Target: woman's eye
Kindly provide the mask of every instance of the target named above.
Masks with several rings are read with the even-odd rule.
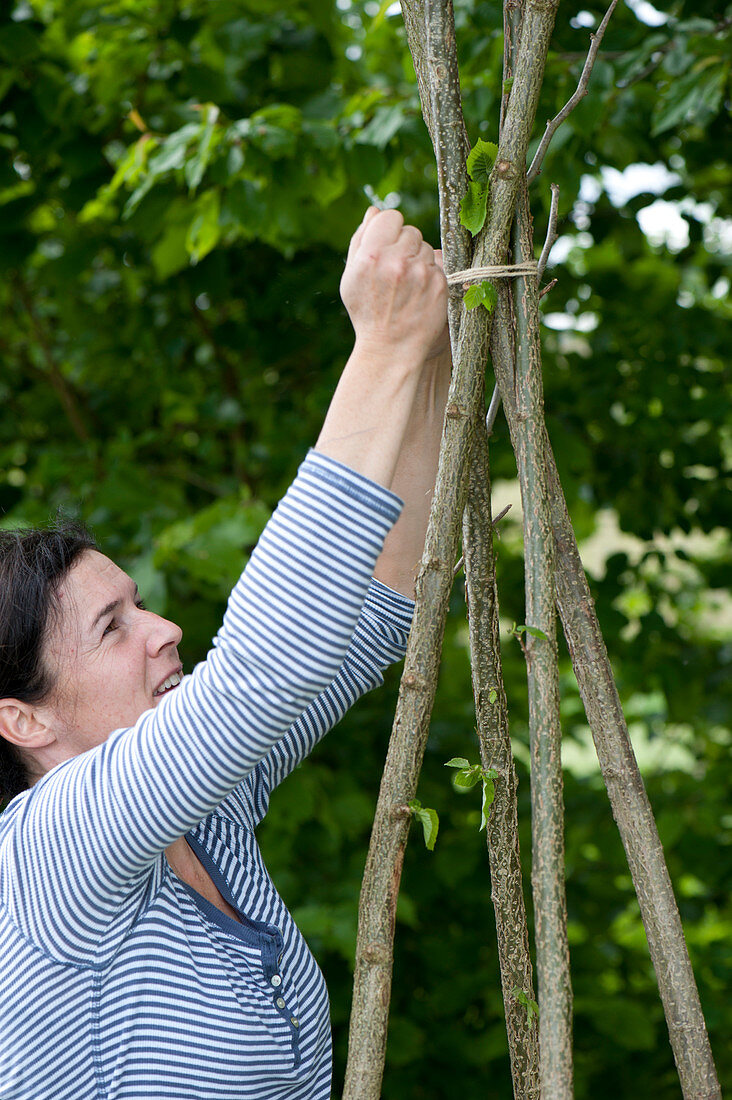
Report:
[[[112,619],[103,632],[103,636],[105,636],[113,631],[117,629],[117,623],[116,619]]]
[[[144,600],[142,599],[141,599],[136,602],[136,607],[141,610],[146,610],[148,609],[146,604]]]

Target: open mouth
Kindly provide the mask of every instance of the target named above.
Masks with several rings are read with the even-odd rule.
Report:
[[[167,677],[158,687],[153,694],[153,698],[159,698],[171,691],[180,684],[183,678],[182,670],[178,670]]]

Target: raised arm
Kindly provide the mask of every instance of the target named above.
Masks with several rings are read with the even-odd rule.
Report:
[[[316,448],[345,462],[390,488],[404,501],[403,515],[390,533],[376,567],[375,577],[410,599],[414,594],[414,577],[422,553],[435,480],[451,367],[449,337],[446,322],[446,286],[442,271],[441,253],[432,249],[413,227],[405,227],[398,211],[378,213],[371,208],[352,242],[340,291],[356,332],[356,344],[325,422]],[[361,375],[393,370],[392,354],[400,355],[401,365],[409,369],[409,383],[369,392],[369,407],[361,409],[362,423],[358,437],[350,429],[355,402],[363,400]],[[395,430],[392,446],[375,452],[369,447],[383,417],[393,418]],[[385,280],[383,272],[388,265],[396,274],[414,252],[420,257],[412,269],[412,284],[398,289],[397,279]]]
[[[5,813],[0,841],[2,899],[26,937],[65,958],[77,959],[166,847],[214,808],[257,764],[336,675],[350,643],[384,538],[399,513],[399,503],[388,491],[396,477],[418,394],[423,390],[427,354],[444,326],[447,287],[430,248],[393,213],[369,213],[351,246],[344,282],[360,299],[354,351],[345,368],[317,446],[267,528],[231,598],[222,630],[207,660],[132,727],[112,733],[103,745],[60,762]],[[42,850],[52,857],[39,863]]]

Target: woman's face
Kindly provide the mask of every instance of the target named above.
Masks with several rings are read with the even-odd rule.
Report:
[[[56,747],[64,760],[103,742],[115,728],[132,726],[144,711],[155,706],[165,692],[174,689],[183,673],[177,650],[182,634],[178,626],[145,609],[134,581],[105,556],[96,551],[84,551],[58,589],[59,617],[50,634],[44,654],[48,667],[56,674],[56,683],[49,699],[43,705],[49,727],[56,736]]]

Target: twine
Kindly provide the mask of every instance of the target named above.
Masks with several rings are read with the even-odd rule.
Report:
[[[509,278],[524,277],[532,275],[538,277],[538,264],[534,259],[513,265],[492,265],[481,267],[475,267],[455,272],[446,276],[449,285],[472,283],[488,278]]]

